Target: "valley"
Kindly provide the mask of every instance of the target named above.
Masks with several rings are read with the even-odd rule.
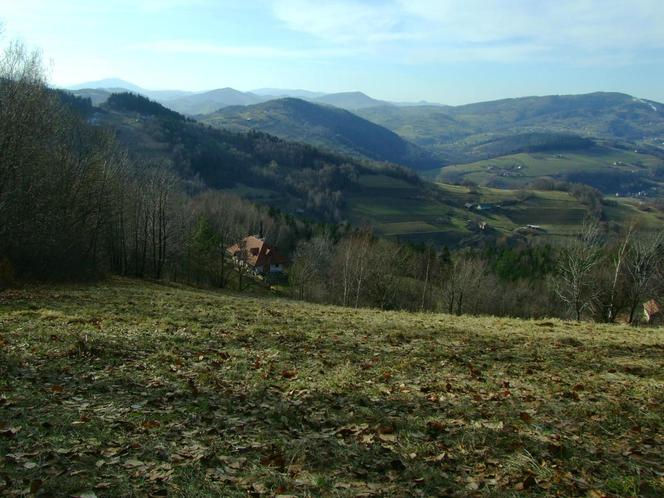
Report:
[[[438,183],[424,195],[418,195],[413,187],[388,178],[368,177],[361,182],[363,187],[362,191],[352,195],[349,201],[350,219],[357,224],[369,223],[375,226],[378,233],[404,241],[453,246],[492,244],[498,238],[553,242],[563,240],[578,233],[589,216],[588,208],[567,192],[499,189],[486,187],[472,188],[442,183]],[[635,222],[644,230],[658,230],[664,222],[664,213],[643,207],[637,199],[610,199],[605,207],[606,220],[621,226]],[[526,229],[529,224],[540,228],[533,230]]]
[[[598,146],[582,151],[574,150],[511,154],[471,163],[450,165],[434,171],[426,172],[424,176],[442,181],[457,183],[469,181],[482,185],[506,188],[526,187],[540,178],[550,178],[590,185],[609,195],[613,194],[619,197],[660,197],[664,192],[664,157],[634,150]]]
[[[425,169],[436,161],[424,148],[404,140],[398,135],[341,109],[314,104],[289,97],[256,105],[228,107],[197,119],[203,126],[159,106],[148,110],[148,101],[129,99],[129,108],[107,103],[88,110],[98,124],[111,127],[135,157],[150,161],[168,161],[188,182],[196,178],[206,186],[233,193],[256,203],[272,206],[304,219],[348,222],[355,226],[372,226],[378,235],[406,242],[456,246],[482,246],[498,239],[557,241],[576,234],[591,214],[589,207],[565,191],[551,191],[547,185],[537,187],[537,181],[543,179],[591,185],[605,194],[602,221],[619,226],[635,222],[646,231],[656,229],[664,217],[650,202],[662,194],[664,160],[654,148],[637,151],[610,142],[556,134],[517,135],[510,139],[523,147],[540,151],[505,155],[467,164],[452,164],[434,169]],[[417,165],[423,180],[391,164]],[[320,166],[327,163],[337,177],[320,176]],[[489,207],[478,210],[467,205]],[[528,224],[541,229],[527,230]]]

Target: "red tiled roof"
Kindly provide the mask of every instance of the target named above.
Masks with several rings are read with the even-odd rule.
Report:
[[[273,247],[268,244],[262,239],[255,236],[248,236],[238,243],[228,248],[227,251],[231,256],[242,259],[248,264],[253,267],[259,267],[269,265],[277,265],[287,263],[287,259],[283,256]]]

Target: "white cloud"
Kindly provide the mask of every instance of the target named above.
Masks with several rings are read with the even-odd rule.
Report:
[[[664,49],[664,3],[660,0],[525,0],[386,0],[382,1],[332,0],[317,2],[302,0],[273,0],[273,11],[276,17],[292,30],[308,34],[329,43],[363,46],[388,46],[389,50],[404,54],[406,60],[421,59],[443,59],[528,60],[532,58],[581,62],[592,60],[624,61],[640,52]]]
[[[401,10],[395,5],[377,6],[353,0],[336,0],[320,2],[312,2],[305,0],[278,0],[273,5],[274,14],[280,20],[284,22],[293,30],[302,32],[338,43],[355,43],[359,41],[373,43],[396,41],[419,37],[416,33],[404,30],[400,18]]]
[[[140,43],[127,46],[125,50],[139,50],[162,54],[191,54],[260,59],[314,59],[349,55],[356,52],[348,49],[285,49],[267,46],[244,46],[224,45],[208,42],[181,39],[183,40],[163,40]]]

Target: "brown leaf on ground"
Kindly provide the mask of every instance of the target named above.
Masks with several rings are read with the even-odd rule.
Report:
[[[290,380],[297,378],[298,374],[298,372],[295,368],[291,370],[286,369],[282,371],[282,377],[288,379],[292,379]]]
[[[528,424],[530,424],[532,421],[533,420],[531,415],[527,412],[524,411],[520,412],[519,416],[522,421]]]

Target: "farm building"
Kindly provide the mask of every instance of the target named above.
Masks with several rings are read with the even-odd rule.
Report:
[[[227,249],[227,253],[236,261],[246,265],[250,267],[254,273],[259,274],[282,273],[287,263],[287,259],[279,253],[276,248],[266,243],[262,237],[252,235],[245,238]]]

